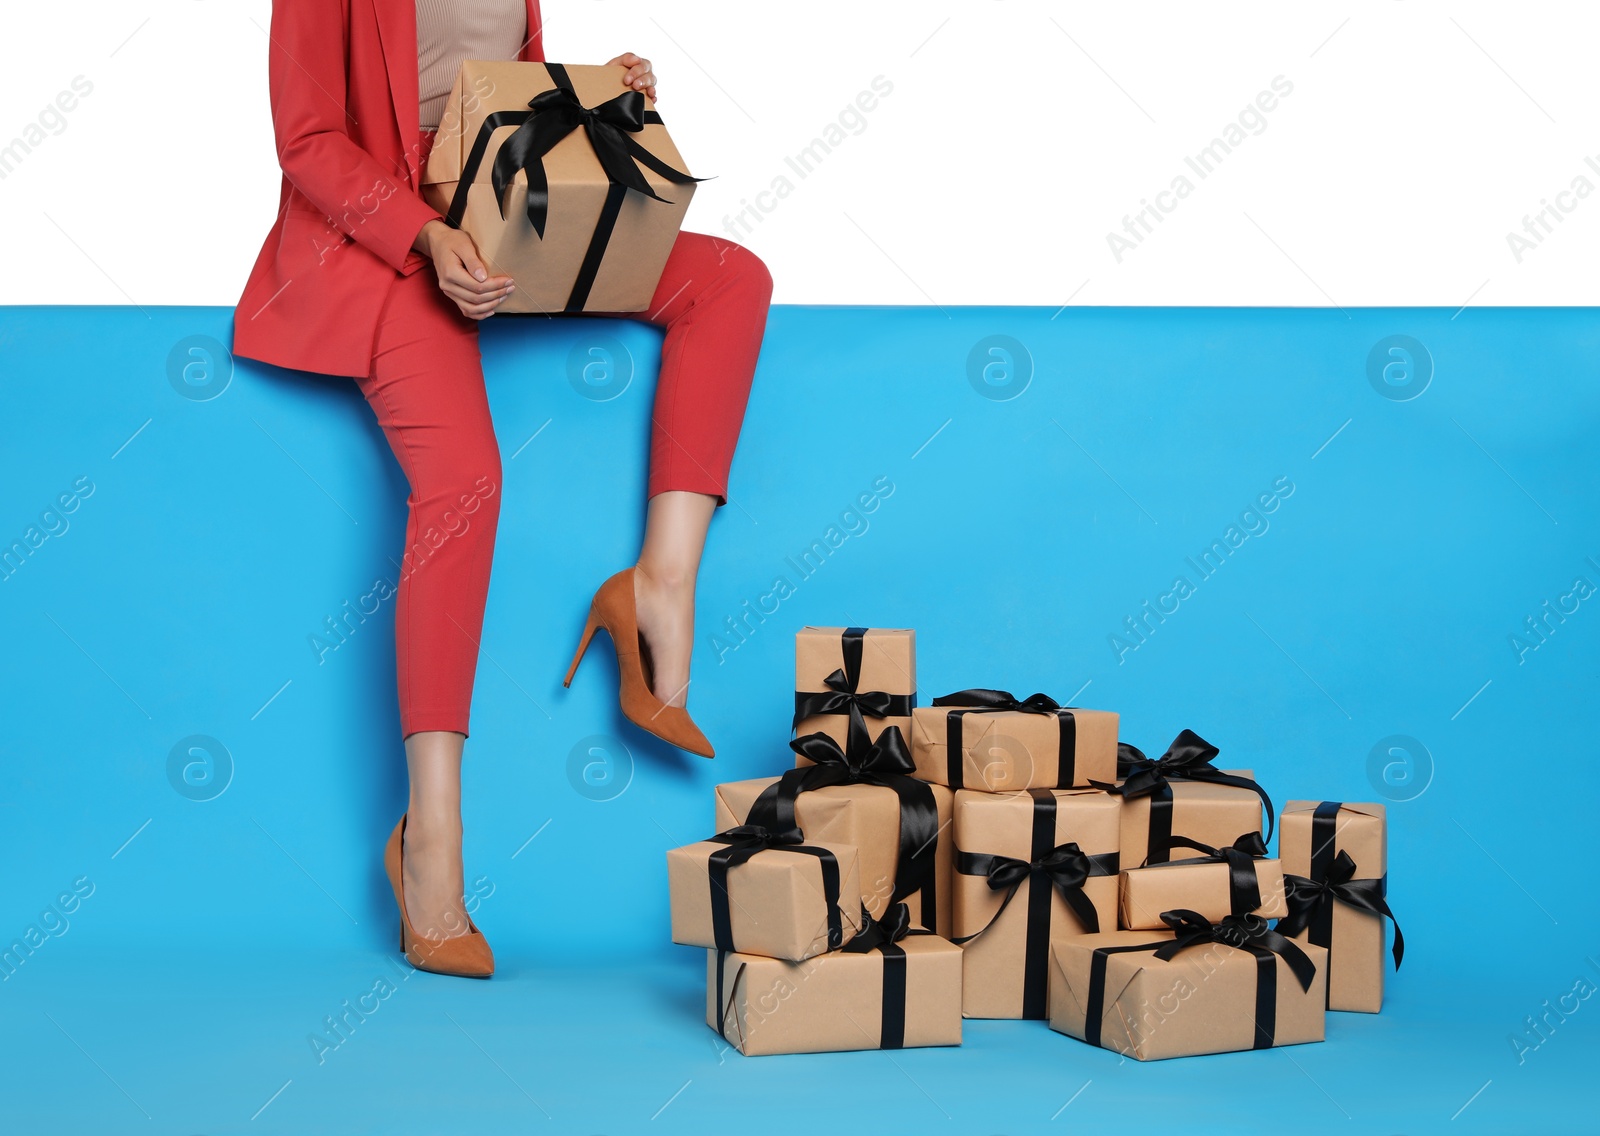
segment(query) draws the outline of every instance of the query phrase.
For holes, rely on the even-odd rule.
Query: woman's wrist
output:
[[[425,222],[418,232],[412,244],[413,250],[424,255],[431,257],[432,242],[439,229],[450,227],[442,219],[435,217]]]

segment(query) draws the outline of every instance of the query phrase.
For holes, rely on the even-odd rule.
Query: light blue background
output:
[[[1589,864],[1596,824],[1589,776],[1600,596],[1588,599],[1520,662],[1509,637],[1582,577],[1600,584],[1594,440],[1600,406],[1594,314],[1586,310],[1233,310],[774,308],[738,457],[701,580],[692,711],[720,752],[712,763],[667,749],[621,720],[604,640],[566,692],[559,687],[591,591],[636,554],[658,332],[630,322],[496,318],[483,327],[487,377],[507,480],[465,771],[468,874],[493,887],[477,912],[501,963],[489,984],[415,975],[320,1066],[306,1038],[392,967],[396,919],[378,853],[405,800],[393,681],[392,600],[319,664],[307,636],[397,568],[407,486],[353,383],[216,359],[214,399],[184,398],[168,379],[169,355],[188,336],[230,340],[228,309],[1,308],[0,544],[16,540],[80,476],[95,490],[0,588],[6,716],[0,784],[0,943],[21,935],[80,876],[95,891],[0,988],[0,1126],[89,1132],[693,1131],[761,1118],[790,1084],[799,1100],[770,1130],[1149,1131],[1163,1105],[1220,1130],[1241,1107],[1304,1131],[1582,1131],[1600,1004],[1588,999],[1520,1062],[1510,1039],[1582,977],[1600,985],[1600,931]],[[984,684],[1121,711],[1124,737],[1156,755],[1186,725],[1221,747],[1221,765],[1252,767],[1275,799],[1390,800],[1392,901],[1411,947],[1382,1016],[1331,1015],[1325,1045],[1135,1066],[1029,1023],[968,1023],[962,1049],[742,1060],[702,1024],[703,954],[668,943],[663,850],[711,831],[711,785],[786,767],[794,630],[805,623],[916,627],[922,697]],[[1431,384],[1407,402],[1382,396],[1367,379],[1368,351],[1393,334],[1415,336],[1433,358]],[[234,768],[220,797],[190,800],[168,778],[173,744],[197,733],[221,740]],[[1295,489],[1210,580],[1186,566],[1281,477]],[[968,355],[990,335],[1014,336],[1032,357],[1027,389],[974,389]],[[1121,662],[1107,638],[1183,574],[1199,587]],[[585,398],[570,361],[609,337],[633,378],[616,398]],[[781,574],[796,591],[721,658],[713,638]],[[833,527],[851,534],[808,580],[785,562]],[[1369,753],[1392,734],[1425,746],[1384,776],[1369,773]],[[568,769],[574,745],[599,735],[602,763],[586,780]],[[848,512],[879,477],[894,491],[865,517]]]

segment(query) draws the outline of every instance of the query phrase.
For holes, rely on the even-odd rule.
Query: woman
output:
[[[384,859],[400,912],[401,947],[414,967],[487,978],[493,954],[463,906],[460,768],[501,495],[501,466],[482,377],[477,329],[515,289],[510,277],[488,274],[469,235],[448,226],[416,190],[450,86],[462,59],[544,60],[538,0],[275,0],[271,19],[269,82],[276,145],[283,174],[279,212],[236,307],[235,353],[277,365],[355,378],[410,483],[405,567],[395,608],[400,720],[410,782],[408,808],[390,836]],[[706,758],[714,751],[686,713],[696,576],[709,520],[721,503],[769,308],[771,277],[755,254],[726,240],[681,232],[647,312],[625,314],[666,328],[653,420],[646,528],[638,563],[605,581],[594,597],[573,670],[597,627],[607,629],[618,651],[622,710],[638,726]],[[615,58],[620,88],[656,95],[650,62],[630,53]]]

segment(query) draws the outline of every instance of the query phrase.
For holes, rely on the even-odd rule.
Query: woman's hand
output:
[[[656,87],[656,77],[652,71],[650,61],[630,52],[620,55],[609,62],[608,65],[621,65],[626,67],[627,71],[622,77],[623,86],[642,91],[653,103],[657,100]]]
[[[481,320],[493,314],[499,306],[515,289],[514,280],[508,276],[490,276],[479,258],[474,242],[468,234],[435,217],[422,226],[412,247],[432,260],[441,291],[458,305],[463,314],[475,320]]]

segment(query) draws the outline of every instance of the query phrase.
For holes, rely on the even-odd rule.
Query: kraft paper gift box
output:
[[[1038,788],[1005,794],[958,790],[954,802],[955,870],[952,876],[952,940],[963,948],[963,1014],[970,1018],[1046,1018],[1049,943],[1078,934],[1115,929],[1120,805],[1116,798],[1098,790],[1057,790]]]
[[[932,705],[912,711],[911,743],[918,777],[932,782],[993,792],[1040,788],[1088,787],[1092,781],[1112,781],[1116,775],[1118,716],[1115,712],[1064,707],[1041,693],[1019,701],[1007,691],[973,689],[935,698]]]
[[[854,706],[864,715],[871,738],[893,724],[908,738],[911,730],[911,714],[917,699],[914,629],[806,626],[796,634],[796,671],[794,731],[797,736],[822,731],[843,746],[847,740],[849,707]]]
[[[1190,909],[1209,920],[1253,914],[1263,919],[1279,918],[1286,914],[1284,876],[1280,862],[1267,856],[1266,846],[1259,832],[1252,832],[1221,849],[1176,837],[1174,847],[1187,847],[1203,854],[1161,864],[1122,870],[1120,881],[1119,924],[1124,929],[1161,929],[1165,926],[1160,914],[1173,909]]]
[[[1261,812],[1264,805],[1267,817],[1266,834],[1270,841],[1274,820],[1270,798],[1255,781],[1251,770],[1218,770],[1211,763],[1220,751],[1189,729],[1183,729],[1162,757],[1153,761],[1131,744],[1119,743],[1116,782],[1094,784],[1123,798],[1121,853],[1127,868],[1166,862],[1172,858],[1171,836],[1181,836],[1217,847],[1229,845],[1246,833],[1262,831]]]
[[[424,199],[454,225],[470,234],[491,273],[513,276],[517,287],[498,309],[502,312],[642,311],[648,308],[698,180],[684,172],[682,158],[648,97],[621,86],[622,67],[507,61],[465,61],[457,75],[420,183]]]
[[[773,834],[756,826],[742,826],[667,852],[672,938],[677,943],[800,961],[846,944],[857,932],[860,920],[860,881],[856,848],[842,844],[806,844],[796,835]]]
[[[1329,949],[1328,1009],[1374,1013],[1382,1009],[1386,966],[1384,917],[1394,919],[1386,900],[1387,884],[1386,809],[1381,803],[1290,801],[1283,808],[1279,851],[1289,890],[1290,918],[1280,922],[1279,931]],[[1393,956],[1397,970],[1403,957],[1404,939],[1396,922]]]
[[[1323,1041],[1326,951],[1312,944],[1298,944],[1260,928],[1288,949],[1282,953],[1262,944],[1273,941],[1259,936],[1238,947],[1215,941],[1220,929],[1198,918],[1181,922],[1181,931],[1124,930],[1070,938],[1052,946],[1049,992],[1051,1029],[1142,1061]],[[1166,960],[1159,956],[1181,939],[1185,942]]]
[[[794,801],[795,822],[808,842],[852,845],[857,849],[863,901],[875,919],[882,917],[893,897],[899,868],[901,837],[901,800],[894,788],[870,784],[840,784],[801,792]],[[905,897],[915,924],[948,937],[950,929],[950,880],[953,842],[950,836],[953,794],[944,786],[927,786],[935,805],[937,833],[930,859],[931,871],[916,890]],[[760,795],[780,781],[769,777],[720,784],[715,787],[715,824],[719,831],[745,822]]]
[[[909,929],[909,914],[898,904],[891,924],[872,923],[847,947],[796,963],[734,952],[708,951],[706,1021],[721,1036],[746,1056],[955,1045],[961,1044],[961,949],[931,933]]]

